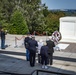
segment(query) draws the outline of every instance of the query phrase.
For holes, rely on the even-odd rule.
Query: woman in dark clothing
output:
[[[47,65],[48,53],[48,49],[49,49],[47,45],[46,46],[46,42],[44,42],[44,46],[41,47],[41,51],[40,52],[41,56],[41,60],[42,68],[48,69],[46,68],[48,68]]]

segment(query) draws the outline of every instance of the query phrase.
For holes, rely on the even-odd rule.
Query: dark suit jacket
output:
[[[24,41],[24,45],[27,50],[29,46],[28,44],[28,41],[31,39],[29,37],[25,37]]]
[[[36,52],[36,48],[38,45],[37,41],[36,40],[32,40],[32,39],[28,41],[29,47],[29,51],[32,52]]]
[[[49,50],[48,46],[42,46],[40,52],[41,55],[45,55],[47,58],[48,54],[48,48]]]
[[[5,39],[5,37],[6,33],[3,31],[0,32],[1,39]]]
[[[55,47],[55,45],[53,41],[49,40],[45,42],[47,43],[47,45],[49,48],[48,53],[53,53],[54,51],[53,47]]]

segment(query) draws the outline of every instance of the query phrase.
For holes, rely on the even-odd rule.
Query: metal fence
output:
[[[44,70],[35,70],[30,74],[24,74],[14,73],[8,72],[0,71],[0,75],[41,75],[38,73],[49,73],[51,75],[53,74],[58,75],[70,75],[72,74],[63,73],[50,71]],[[34,74],[35,73],[37,74]]]
[[[63,73],[50,71],[42,70],[35,70],[30,74],[33,75],[36,71],[36,74],[34,75],[39,75],[40,72],[45,73],[49,73],[49,75],[55,74],[56,75],[70,75],[72,74]]]

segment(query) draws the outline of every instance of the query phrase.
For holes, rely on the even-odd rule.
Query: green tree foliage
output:
[[[26,19],[27,23],[28,24],[29,30],[31,33],[35,31],[37,31],[38,32],[39,31],[39,32],[42,32],[43,30],[40,30],[43,29],[42,26],[44,26],[44,15],[43,15],[42,6],[41,6],[41,0],[30,0],[30,2],[29,3],[26,3],[27,5],[24,7],[26,10],[24,14],[25,14],[25,19]],[[41,28],[41,29],[40,28]]]
[[[44,14],[46,14],[45,19],[46,28],[45,29],[48,33],[50,36],[54,31],[58,30],[59,32],[59,18],[64,16],[66,15],[62,12],[61,11],[53,12],[50,10],[49,12],[46,8],[46,12],[44,9]]]
[[[11,33],[20,34],[24,34],[28,31],[32,32],[31,33],[35,31],[39,32],[40,33],[47,32],[45,31],[49,32],[47,33],[51,35],[53,31],[58,30],[59,28],[59,18],[63,16],[65,16],[65,15],[64,13],[59,11],[55,12],[53,12],[50,10],[48,10],[45,4],[41,4],[41,0],[0,0],[0,22],[4,28],[9,30],[9,33],[13,34]],[[23,18],[22,20],[21,17],[16,16],[20,13],[21,13]],[[17,12],[15,11],[18,10]],[[14,16],[15,14],[15,18]]]
[[[21,12],[17,10],[17,11],[14,12],[11,19],[11,25],[9,25],[9,32],[15,34],[27,34],[25,33],[29,32],[28,27],[24,18]]]

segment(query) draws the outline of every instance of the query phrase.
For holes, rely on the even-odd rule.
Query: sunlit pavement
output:
[[[16,41],[19,43],[17,43],[18,47],[15,47],[15,37],[20,38],[23,36],[21,35],[12,35],[8,34],[6,37],[6,44],[9,45],[5,50],[1,50],[0,48],[0,71],[15,73],[24,74],[29,74],[33,71],[37,69],[42,69],[41,66],[41,64],[37,63],[37,56],[36,58],[36,62],[35,67],[30,67],[29,62],[30,61],[26,61],[26,57],[25,54],[26,52],[24,46],[22,45],[22,41],[18,41],[20,40]],[[73,75],[76,75],[76,46],[75,48],[76,44],[75,46],[76,43],[61,42],[60,43],[70,44],[69,45],[66,49],[65,47],[65,51],[64,49],[61,49],[61,51],[57,51],[57,49],[54,53],[53,65],[49,66],[51,65],[48,65],[48,69],[46,69],[46,70],[58,72],[69,73]],[[48,37],[46,36],[36,36],[36,40],[43,39],[45,42],[45,39]],[[45,70],[44,68],[43,70]]]

